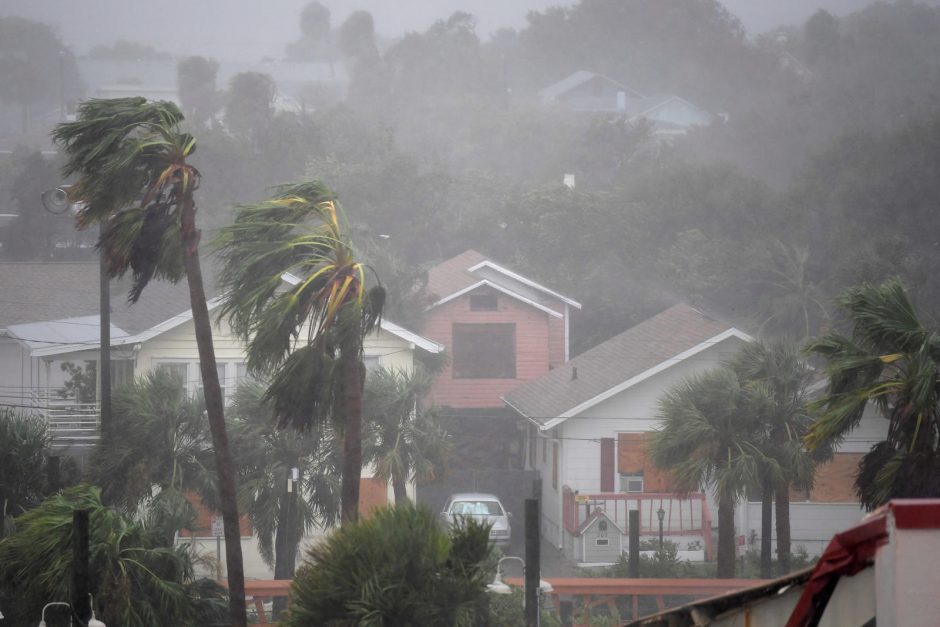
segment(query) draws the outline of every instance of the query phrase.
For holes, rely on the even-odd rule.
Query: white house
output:
[[[66,377],[59,366],[66,361],[74,364],[97,363],[99,356],[98,263],[8,263],[0,265],[0,325],[0,404],[41,412],[49,418],[54,444],[64,452],[80,458],[91,453],[98,435],[98,402],[84,403],[59,395]],[[136,305],[126,303],[126,284],[115,280],[111,286],[111,332],[113,381],[118,385],[159,367],[179,371],[192,392],[201,385],[198,354],[186,280],[178,284],[151,282]],[[416,353],[438,354],[444,347],[385,319],[379,328],[365,338],[364,357],[367,367],[384,367],[409,371],[414,367]],[[224,321],[217,321],[212,335],[225,401],[229,401],[238,383],[246,376],[244,347]],[[247,577],[270,578],[271,574],[261,560],[252,537],[243,539]],[[363,470],[363,494],[373,502],[391,502],[393,495],[390,486],[375,486],[368,468]],[[221,299],[217,297],[209,299],[210,313],[220,305]],[[206,546],[214,554],[214,540]]]
[[[526,420],[528,466],[542,475],[542,534],[573,557],[580,524],[598,507],[608,513],[618,524],[625,525],[628,510],[640,509],[641,536],[658,536],[658,510],[663,509],[664,534],[685,549],[711,551],[714,501],[710,494],[688,495],[681,498],[672,493],[668,475],[652,466],[645,451],[646,436],[658,427],[658,403],[663,393],[686,377],[726,363],[751,337],[743,331],[684,304],[678,304],[610,339],[504,396],[504,402]],[[818,468],[815,485],[808,494],[792,495],[791,520],[794,547],[818,555],[831,535],[857,522],[863,514],[853,490],[854,474],[862,454],[884,436],[885,421],[871,413],[841,445],[832,461]],[[760,503],[742,503],[736,510],[736,529],[740,540],[758,542],[760,530]]]

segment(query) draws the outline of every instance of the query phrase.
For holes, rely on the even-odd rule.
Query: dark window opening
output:
[[[470,311],[496,311],[498,303],[497,295],[492,293],[485,293],[483,294],[476,294],[470,295]]]
[[[454,378],[487,379],[514,379],[516,375],[515,332],[515,324],[453,324],[453,366]]]

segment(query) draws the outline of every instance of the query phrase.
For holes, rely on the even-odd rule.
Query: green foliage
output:
[[[266,131],[274,116],[274,101],[277,91],[273,78],[268,74],[257,72],[243,72],[231,77],[225,111],[225,127],[235,134],[250,137],[254,137]]]
[[[246,512],[258,541],[261,557],[276,571],[276,578],[290,578],[293,574],[293,559],[302,537],[317,525],[331,526],[338,516],[340,500],[338,445],[333,430],[323,426],[296,433],[278,429],[270,406],[263,401],[266,389],[261,382],[245,381],[236,391],[233,405],[227,413],[232,447],[238,468],[239,509]],[[286,478],[294,467],[300,469],[296,500],[286,492]],[[294,532],[279,551],[276,535],[288,532],[288,528]],[[287,561],[286,575],[280,576],[278,561]]]
[[[363,441],[363,460],[374,465],[376,477],[391,481],[395,489],[396,499],[404,498],[405,484],[410,481],[429,482],[441,479],[446,473],[447,461],[453,445],[438,420],[435,408],[424,407],[424,400],[430,392],[434,377],[419,363],[412,372],[379,368],[368,373],[365,386],[363,415],[365,423]]]
[[[865,284],[847,290],[838,300],[851,328],[851,336],[835,331],[810,341],[808,349],[826,360],[825,371],[830,380],[826,394],[813,405],[822,412],[806,436],[806,443],[812,449],[837,443],[860,422],[867,405],[871,402],[889,422],[887,439],[877,444],[861,460],[856,485],[861,502],[870,510],[893,498],[940,497],[940,350],[940,335],[922,322],[902,283],[897,279],[879,285]]]
[[[174,548],[166,540],[168,530],[154,528],[104,506],[97,488],[82,485],[63,491],[18,518],[16,533],[0,541],[0,586],[4,614],[15,624],[24,624],[39,615],[43,605],[51,599],[68,600],[72,563],[72,518],[74,509],[89,510],[89,550],[91,581],[98,617],[106,623],[131,627],[147,627],[160,624],[188,626],[205,625],[205,620],[218,621],[225,616],[224,591],[216,584],[196,581],[187,551],[184,547]]]
[[[216,89],[216,80],[218,69],[218,61],[200,56],[189,56],[179,61],[177,65],[177,87],[183,111],[192,124],[204,124],[213,117],[220,105],[220,96]]]
[[[3,407],[0,411],[0,539],[15,529],[14,518],[30,507],[36,505],[44,494],[47,488],[44,474],[46,467],[50,439],[45,421],[40,417],[23,415]]]
[[[490,574],[484,567],[489,553],[488,526],[470,521],[446,534],[431,511],[408,504],[373,511],[368,519],[343,527],[308,552],[308,561],[297,574],[292,587],[290,615],[285,624],[295,626],[356,624],[364,625],[473,625],[486,607],[485,587]]]
[[[80,403],[95,403],[97,396],[97,362],[86,360],[82,367],[68,361],[60,363],[60,369],[69,375],[59,393],[62,398],[73,399]]]
[[[112,398],[113,430],[111,436],[101,440],[89,460],[88,473],[93,483],[100,488],[104,502],[118,506],[129,512],[135,512],[142,507],[154,515],[165,514],[182,518],[188,524],[195,516],[195,511],[184,496],[184,492],[195,491],[205,495],[211,503],[215,494],[215,469],[212,458],[211,440],[203,413],[205,407],[203,399],[191,397],[182,381],[167,370],[156,369],[132,383],[115,389]]]
[[[170,53],[160,51],[150,46],[133,41],[123,40],[119,40],[110,45],[100,44],[93,46],[89,53],[90,58],[103,59],[131,61],[154,60],[165,60],[173,58]]]

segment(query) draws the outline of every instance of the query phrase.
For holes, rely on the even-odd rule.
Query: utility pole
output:
[[[100,351],[99,355],[100,371],[100,427],[102,440],[108,440],[112,428],[111,385],[110,317],[110,280],[104,249],[99,249],[99,293],[100,325]],[[99,228],[99,242],[104,232],[105,226],[103,222]]]
[[[540,580],[540,548],[539,525],[539,499],[525,499],[525,581],[524,599],[526,622],[527,627],[538,627],[540,606],[539,602]]]
[[[73,510],[73,560],[72,564],[71,607],[81,623],[86,625],[91,616],[90,593],[89,538],[89,510]]]

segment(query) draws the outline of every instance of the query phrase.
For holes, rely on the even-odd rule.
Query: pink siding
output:
[[[516,379],[454,379],[451,363],[438,376],[431,394],[432,400],[438,405],[459,408],[500,408],[504,406],[501,397],[525,382],[539,377],[548,372],[550,365],[555,366],[564,362],[564,322],[516,299],[499,294],[497,311],[470,311],[468,294],[429,311],[421,334],[446,346],[449,357],[453,357],[452,324],[457,323],[484,324],[489,323],[516,323]],[[559,303],[556,308],[563,314],[565,308]]]

